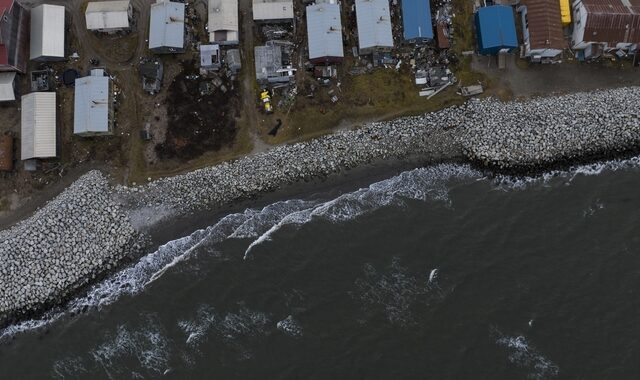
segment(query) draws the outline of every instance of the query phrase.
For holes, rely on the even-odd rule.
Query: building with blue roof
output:
[[[430,0],[402,0],[402,9],[403,31],[404,39],[408,41],[431,40],[434,38],[430,5]]]
[[[491,6],[479,8],[475,16],[476,30],[480,54],[497,54],[500,50],[505,49],[511,50],[517,48],[518,44],[515,25],[515,20],[512,7],[503,5],[494,5]]]

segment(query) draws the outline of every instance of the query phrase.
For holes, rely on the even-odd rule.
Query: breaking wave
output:
[[[105,280],[91,287],[85,296],[75,298],[62,308],[52,310],[39,319],[33,319],[9,326],[0,331],[0,341],[22,332],[40,329],[66,316],[80,314],[91,309],[99,309],[115,302],[123,296],[133,296],[141,292],[173,268],[192,257],[203,245],[208,247],[229,239],[251,239],[244,253],[244,258],[249,258],[258,246],[272,239],[276,233],[284,227],[298,227],[315,220],[322,220],[338,223],[351,220],[365,214],[387,206],[403,207],[407,200],[425,201],[430,200],[450,205],[449,192],[451,188],[451,180],[489,180],[483,173],[466,165],[443,164],[435,166],[410,170],[393,177],[327,201],[296,199],[276,202],[260,209],[250,209],[225,216],[212,226],[196,231],[188,236],[168,242],[130,266],[110,276]],[[500,176],[491,179],[493,186],[499,189],[521,189],[533,184],[546,183],[558,177],[569,182],[578,175],[597,175],[605,171],[615,171],[640,167],[640,156],[624,160],[617,160],[589,165],[578,166],[565,171],[554,171],[537,177],[523,178]],[[438,272],[433,272],[434,279]]]
[[[496,329],[492,332],[495,336],[497,345],[507,350],[507,357],[510,362],[527,373],[526,378],[533,380],[540,380],[553,378],[557,376],[559,372],[558,366],[539,352],[535,347],[531,346],[525,337],[521,335],[517,336],[506,336]]]

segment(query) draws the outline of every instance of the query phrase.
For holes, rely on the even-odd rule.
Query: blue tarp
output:
[[[513,49],[518,47],[513,9],[510,6],[498,5],[479,8],[475,16],[476,30],[480,54],[496,54],[502,49]]]
[[[407,40],[432,40],[434,36],[432,22],[430,4],[430,0],[402,0],[402,12],[404,39]]]

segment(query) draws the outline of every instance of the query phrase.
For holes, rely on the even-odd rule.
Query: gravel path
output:
[[[142,248],[142,227],[172,216],[183,215],[276,190],[292,183],[333,174],[347,169],[381,160],[419,157],[427,161],[439,162],[465,159],[479,165],[502,170],[543,170],[551,165],[596,157],[613,157],[622,153],[637,152],[640,146],[639,87],[632,87],[592,93],[583,93],[517,102],[502,103],[494,100],[471,100],[464,105],[420,116],[370,124],[357,130],[340,132],[307,142],[277,147],[263,153],[170,178],[161,179],[139,187],[110,186],[98,171],[88,173],[31,217],[13,228],[0,232],[0,323],[58,303],[71,293],[122,262],[126,257],[137,255]]]

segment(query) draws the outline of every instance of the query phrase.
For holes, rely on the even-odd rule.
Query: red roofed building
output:
[[[634,49],[640,42],[640,0],[577,0],[573,2],[574,28],[572,39],[573,48],[584,52],[584,58],[594,58],[604,51],[616,49]]]
[[[26,72],[27,65],[29,54],[29,42],[30,24],[29,11],[22,7],[16,0],[0,0],[0,71],[18,71],[22,73]]]

